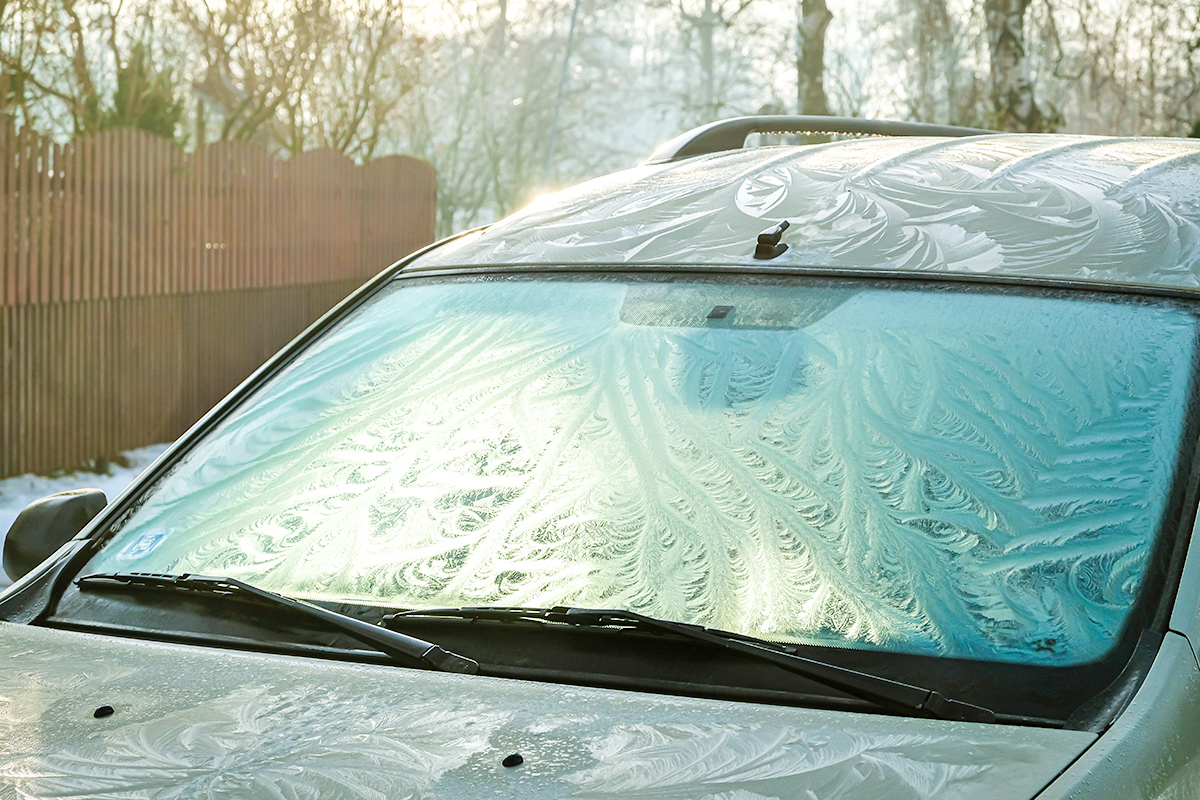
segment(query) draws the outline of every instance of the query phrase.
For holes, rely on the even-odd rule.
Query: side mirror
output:
[[[80,489],[50,495],[33,502],[20,512],[8,532],[3,549],[3,568],[12,580],[16,581],[54,553],[64,544],[74,538],[108,504],[104,492],[98,489]]]

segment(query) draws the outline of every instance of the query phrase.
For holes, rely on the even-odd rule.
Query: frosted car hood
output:
[[[866,800],[913,798],[1028,798],[1045,785],[1095,739],[1087,733],[861,715],[571,687],[174,645],[0,624],[0,796],[119,798],[561,798],[856,798]],[[500,762],[511,753],[521,753],[525,764],[507,769]],[[115,713],[97,719],[95,710],[107,704]]]

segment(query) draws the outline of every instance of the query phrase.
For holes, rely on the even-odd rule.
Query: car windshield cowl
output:
[[[586,627],[626,627],[705,642],[717,647],[753,656],[814,681],[894,711],[948,720],[994,723],[997,715],[989,709],[948,698],[934,690],[907,684],[797,655],[795,647],[734,633],[660,619],[621,609],[595,609],[558,606],[551,608],[484,607],[437,608],[405,611],[384,616],[382,625],[395,624],[407,618],[436,617],[558,624]]]
[[[128,573],[99,573],[82,576],[74,582],[81,591],[122,590],[176,591],[234,598],[241,600],[262,603],[296,613],[364,642],[395,658],[414,660],[434,669],[457,673],[473,674],[479,671],[478,663],[426,641],[409,636],[320,607],[258,588],[243,581],[222,577],[187,574]]]

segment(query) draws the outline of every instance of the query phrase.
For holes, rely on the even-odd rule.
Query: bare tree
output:
[[[539,193],[632,163],[649,153],[656,140],[642,141],[636,124],[649,106],[659,102],[664,89],[659,72],[640,74],[630,63],[630,53],[641,46],[628,19],[646,9],[632,0],[580,2],[570,59],[565,59],[575,0],[533,0],[516,6],[497,0],[457,0],[441,7],[441,16],[428,29],[431,33],[415,89],[402,101],[399,117],[403,133],[392,146],[428,160],[437,168],[439,184],[438,233],[447,233],[490,221],[525,204]],[[553,131],[555,146],[547,165],[547,147]]]
[[[416,84],[415,61],[419,58],[421,43],[405,36],[401,7],[387,0],[358,0],[354,5],[336,8],[333,14],[333,46],[322,47],[311,79],[288,94],[283,103],[283,148],[290,153],[318,147],[331,148],[360,160],[370,159],[393,128],[399,102]]]
[[[189,46],[201,54],[202,67],[191,84],[200,102],[197,112],[198,139],[249,140],[290,153],[326,146],[362,160],[373,156],[393,121],[400,99],[413,88],[420,43],[405,34],[402,5],[391,0],[289,0],[284,5],[272,0],[228,0],[219,6],[207,0],[170,0],[174,17],[189,34]]]
[[[1189,0],[1125,0],[1121,2],[1096,2],[1092,0],[1041,0],[1035,20],[1042,43],[1041,70],[1052,78],[1043,82],[1044,94],[1063,110],[1069,129],[1082,132],[1185,135],[1200,115],[1200,6]]]
[[[87,0],[5,0],[0,3],[0,101],[4,115],[50,134],[77,135],[117,126],[141,127],[161,135],[173,135],[180,115],[173,69],[166,64],[161,33],[154,27],[153,0],[118,0],[114,2]]]
[[[545,164],[545,151],[557,86],[546,78],[560,72],[562,45],[559,28],[564,7],[553,4],[530,4],[521,19],[510,19],[506,3],[464,1],[445,7],[441,27],[454,33],[430,42],[417,90],[404,102],[403,135],[407,150],[432,162],[439,174],[439,233],[445,233],[489,221],[523,204],[540,183]],[[561,126],[561,134],[570,139],[569,126]]]
[[[756,0],[674,0],[677,17],[682,26],[683,47],[693,52],[698,70],[700,91],[698,97],[689,93],[685,97],[685,115],[695,122],[707,122],[722,116],[729,104],[730,85],[752,79],[753,72],[749,67],[750,58],[746,47],[721,46],[731,39],[738,43],[755,42],[758,37],[759,27],[746,13]],[[743,27],[743,19],[749,23]]]
[[[218,7],[207,0],[171,0],[174,16],[191,34],[193,46],[203,54],[204,72],[193,84],[216,123],[216,139],[254,140],[267,145],[278,144],[287,137],[279,127],[287,103],[301,87],[309,84],[316,75],[323,51],[337,40],[330,0],[293,0],[282,7],[263,0],[229,0]]]

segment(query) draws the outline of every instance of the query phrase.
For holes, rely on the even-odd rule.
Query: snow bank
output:
[[[125,452],[121,455],[129,464],[128,468],[113,463],[106,474],[80,471],[57,477],[50,477],[27,474],[0,480],[0,536],[4,535],[22,509],[31,502],[52,493],[83,488],[97,488],[103,490],[110,502],[169,446],[164,443],[149,446]],[[8,576],[0,569],[0,589],[8,586],[11,582]]]

